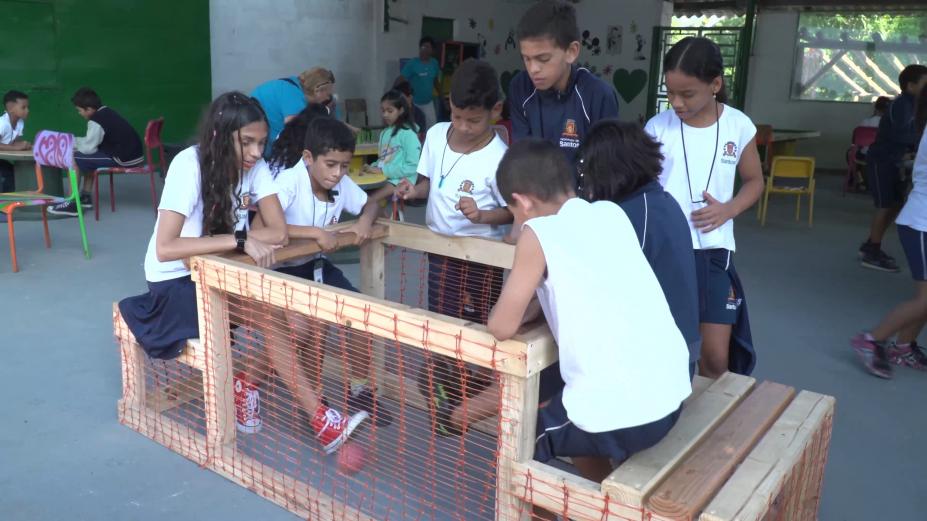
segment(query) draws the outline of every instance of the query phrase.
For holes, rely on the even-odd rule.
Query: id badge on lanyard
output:
[[[245,230],[249,229],[249,210],[253,210],[252,206],[253,200],[253,194],[249,193],[242,193],[239,197],[238,204],[236,208],[236,230]]]

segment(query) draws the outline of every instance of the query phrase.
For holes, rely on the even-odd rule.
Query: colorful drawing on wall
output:
[[[629,103],[639,95],[646,88],[648,75],[643,69],[637,69],[630,71],[624,68],[619,68],[614,73],[612,79],[616,90],[625,102]]]
[[[629,31],[632,33],[638,33],[638,25],[636,21],[637,20],[632,20],[629,27]]]
[[[468,19],[468,24],[471,29],[475,29],[477,27],[477,23],[475,19],[471,18]]]
[[[607,65],[603,68],[602,75],[607,77],[607,76],[611,75],[614,69],[614,68],[611,64]]]
[[[610,55],[618,55],[622,54],[623,34],[623,27],[619,25],[617,26],[609,26],[607,30],[606,49],[606,53]]]
[[[598,37],[592,37],[589,30],[584,30],[582,33],[582,46],[591,51],[594,56],[601,54],[600,41]]]
[[[502,44],[496,44],[494,48],[494,54],[497,55],[501,54],[502,48]]]
[[[515,30],[510,28],[508,32],[507,38],[504,45],[504,49],[508,51],[510,44],[513,50],[518,48],[515,38]]]
[[[494,30],[494,19],[490,18],[489,17],[487,25],[490,31]]]
[[[640,61],[647,60],[643,53],[643,49],[646,44],[646,41],[641,34],[635,34],[636,44],[636,49],[634,59]]]

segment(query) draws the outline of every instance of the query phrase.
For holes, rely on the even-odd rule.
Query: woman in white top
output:
[[[763,190],[763,176],[755,140],[756,128],[748,117],[738,110],[725,104],[724,66],[720,50],[716,44],[707,38],[687,37],[673,46],[664,59],[664,74],[671,108],[657,115],[647,123],[646,130],[661,144],[664,158],[660,182],[681,206],[688,219],[695,257],[699,293],[700,327],[702,342],[701,375],[715,378],[728,370],[749,374],[755,362],[750,342],[742,289],[732,262],[732,254],[735,250],[733,219],[756,203]],[[735,176],[739,172],[742,182],[740,190],[734,195]]]
[[[896,221],[900,241],[904,249],[915,284],[915,295],[892,309],[874,329],[860,333],[852,339],[851,343],[867,369],[877,376],[889,379],[892,375],[891,364],[911,367],[921,370],[927,370],[927,355],[917,343],[917,338],[927,322],[927,255],[927,133],[923,133],[924,121],[919,121],[922,135],[913,169],[913,188]],[[886,345],[894,335],[896,341]],[[926,88],[921,100],[927,95]]]

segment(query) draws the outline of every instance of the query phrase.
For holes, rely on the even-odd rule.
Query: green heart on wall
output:
[[[500,74],[500,83],[503,90],[503,94],[508,97],[510,82],[519,71],[520,70],[514,70],[512,71],[505,71]]]
[[[626,103],[629,103],[641,93],[646,86],[648,75],[644,70],[638,69],[631,71],[620,67],[613,75],[613,83],[618,93]]]

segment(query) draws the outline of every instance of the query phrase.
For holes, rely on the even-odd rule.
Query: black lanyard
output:
[[[716,139],[712,154],[712,160],[705,189],[702,193],[707,192],[709,187],[714,168],[718,150],[720,130],[720,118],[718,104],[715,100],[716,119],[715,123],[716,129]],[[684,134],[683,128],[684,124],[680,118],[680,131],[684,156],[685,167],[687,179],[687,186],[689,190],[690,198],[691,203],[695,204],[706,203],[705,197],[698,201],[693,200],[691,181],[689,170]]]

